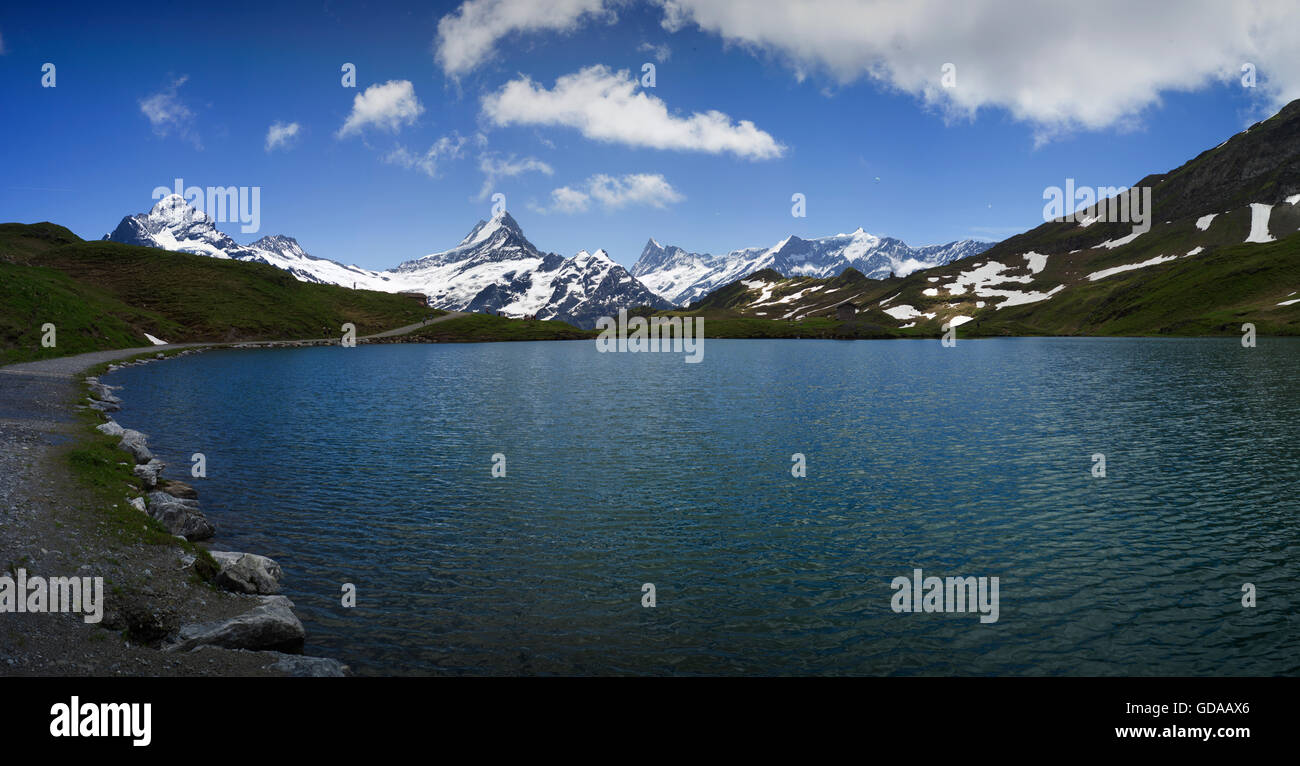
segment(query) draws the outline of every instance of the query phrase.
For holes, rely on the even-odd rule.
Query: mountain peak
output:
[[[505,209],[495,213],[490,220],[486,221],[480,219],[470,232],[460,243],[462,247],[476,244],[486,240],[499,230],[503,229],[519,237],[523,236],[521,227]]]
[[[206,213],[190,205],[183,196],[173,193],[162,198],[153,206],[147,215],[148,218],[158,220],[168,224],[172,224],[196,222],[211,222]]]
[[[598,249],[593,253],[584,249],[575,254],[574,259],[575,262],[582,262],[599,261],[613,263],[613,261],[604,249]]]

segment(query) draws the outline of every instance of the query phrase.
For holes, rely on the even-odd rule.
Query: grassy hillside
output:
[[[263,264],[245,263],[100,241],[84,242],[65,228],[46,224],[0,224],[0,363],[108,349],[147,345],[146,332],[170,342],[208,342],[331,337],[339,334],[341,325],[351,321],[362,335],[418,322],[432,313],[408,298],[390,294],[299,282],[286,272]],[[48,322],[57,326],[57,348],[41,348],[41,326]]]
[[[939,335],[945,322],[960,321],[959,335],[1238,335],[1247,321],[1265,335],[1300,335],[1300,230],[1300,100],[1169,172],[1149,175],[1134,186],[1151,188],[1150,229],[1135,236],[1132,222],[1053,220],[1002,242],[978,256],[897,279],[872,281],[850,269],[835,279],[786,278],[769,269],[720,288],[690,307],[691,311],[754,320],[732,326],[757,338],[789,331],[752,323],[767,320],[810,320],[834,318],[836,306],[847,301],[858,310],[853,323],[875,325],[891,333]],[[1090,219],[1099,218],[1100,204],[1085,211]]]
[[[470,314],[423,327],[400,337],[405,341],[456,342],[517,341],[585,339],[597,337],[595,331],[582,330],[564,322],[556,321],[513,319],[487,314]]]
[[[874,325],[887,334],[939,336],[943,324],[959,317],[971,318],[958,331],[964,337],[987,335],[1239,335],[1243,323],[1250,322],[1264,335],[1300,335],[1300,302],[1282,306],[1300,296],[1300,204],[1280,203],[1272,209],[1267,229],[1276,242],[1245,242],[1251,231],[1250,207],[1219,213],[1202,229],[1198,217],[1160,223],[1123,245],[1108,247],[1093,241],[1092,246],[1061,252],[1062,240],[1076,245],[1078,224],[1053,224],[1038,237],[1040,250],[999,247],[975,257],[892,280],[869,280],[850,270],[835,279],[785,278],[772,271],[760,272],[719,289],[690,307],[689,312],[750,321],[728,337],[788,337],[790,328],[761,328],[764,321],[777,325],[833,319],[837,305],[848,301],[859,311],[853,323]]]

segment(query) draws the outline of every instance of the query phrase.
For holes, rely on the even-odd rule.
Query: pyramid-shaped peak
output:
[[[148,214],[148,218],[161,220],[168,223],[177,223],[193,221],[207,221],[208,217],[204,212],[190,205],[182,195],[173,193],[162,198],[155,204]]]
[[[493,215],[490,221],[479,220],[470,232],[461,242],[461,246],[467,246],[477,244],[488,239],[494,234],[503,229],[519,237],[523,236],[520,226],[507,211],[501,210]]]

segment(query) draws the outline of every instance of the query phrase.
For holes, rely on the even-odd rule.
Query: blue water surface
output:
[[[1294,674],[1300,671],[1300,340],[1262,339],[1253,350],[1224,339],[967,339],[948,349],[936,341],[707,340],[699,365],[670,353],[598,353],[593,342],[392,345],[213,352],[115,372],[105,380],[124,387],[120,423],[146,432],[172,478],[186,478],[193,452],[206,455],[208,478],[191,480],[218,532],[213,549],[254,551],[277,558],[309,635],[305,652],[339,658],[363,674],[1077,674],[1182,675]],[[976,613],[895,613],[890,581],[917,568],[926,575],[999,577],[999,619],[986,625]],[[343,583],[356,586],[356,608],[340,605]],[[793,453],[805,455],[807,477],[791,476]],[[1246,582],[1256,586],[1257,607],[1241,605]],[[655,585],[656,607],[642,607],[644,583]],[[1095,453],[1105,454],[1106,477],[1092,476]],[[506,476],[491,475],[496,453],[505,456]]]

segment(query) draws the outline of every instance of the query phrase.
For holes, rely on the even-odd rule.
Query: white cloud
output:
[[[663,100],[638,89],[638,83],[625,69],[614,73],[602,64],[559,77],[552,91],[536,85],[526,76],[510,81],[498,91],[483,97],[483,115],[495,125],[565,126],[575,128],[589,139],[627,144],[631,146],[684,151],[698,151],[716,154],[727,152],[748,159],[767,159],[781,156],[785,149],[773,137],[745,119],[734,124],[729,116],[718,111],[698,112],[686,118],[670,114]]]
[[[458,134],[440,137],[424,154],[413,153],[404,146],[400,145],[383,158],[385,162],[411,169],[418,169],[431,178],[436,178],[439,167],[443,161],[458,159],[464,155],[463,150],[470,140]],[[484,139],[480,133],[476,140]]]
[[[337,134],[339,138],[359,133],[367,126],[374,126],[396,133],[405,125],[413,124],[424,109],[414,94],[412,82],[405,80],[391,80],[383,84],[370,85],[364,92],[355,95],[352,110]]]
[[[512,155],[507,158],[501,158],[493,154],[486,154],[480,157],[480,169],[484,174],[484,183],[480,191],[479,199],[486,199],[491,194],[496,183],[500,178],[516,176],[528,172],[539,172],[549,176],[553,174],[553,169],[547,163],[532,157],[517,159]]]
[[[497,43],[503,38],[512,34],[537,31],[570,32],[588,20],[601,18],[612,21],[617,18],[604,0],[467,0],[453,13],[443,17],[439,22],[435,48],[436,61],[448,76],[458,77],[481,65],[495,53]]]
[[[665,43],[657,45],[646,42],[638,46],[638,51],[651,54],[658,62],[663,63],[670,59],[672,51],[670,46]]]
[[[589,206],[590,196],[584,192],[566,186],[557,188],[552,191],[552,210],[564,213],[574,213],[586,211]],[[547,212],[544,208],[539,212]]]
[[[593,200],[607,210],[613,210],[633,205],[644,205],[662,209],[670,204],[682,201],[684,197],[660,174],[628,174],[620,177],[598,174],[590,177],[578,188],[565,186],[554,189],[551,194],[551,205],[549,210],[533,208],[541,212],[579,213],[588,210]]]
[[[267,152],[279,147],[288,147],[300,131],[300,125],[296,122],[286,124],[277,121],[270,126],[265,141],[265,148]]]
[[[194,113],[179,98],[177,90],[188,81],[188,76],[181,76],[173,81],[161,91],[150,95],[140,100],[139,105],[142,112],[150,122],[156,135],[164,137],[174,134],[191,143],[197,148],[202,148],[194,123]]]
[[[1240,88],[1241,65],[1250,61],[1259,69],[1259,95],[1276,106],[1300,96],[1300,46],[1295,46],[1295,30],[1300,28],[1300,5],[1290,0],[1227,2],[1220,0],[1177,0],[1157,1],[1097,0],[1086,4],[1013,0],[967,0],[959,5],[943,0],[803,0],[797,3],[756,3],[743,0],[658,0],[664,9],[663,26],[672,32],[692,24],[729,42],[774,55],[788,63],[800,78],[820,71],[844,84],[865,77],[917,96],[956,115],[971,116],[979,107],[1003,107],[1017,119],[1034,124],[1041,138],[1072,128],[1096,129],[1129,123],[1165,92],[1194,90],[1220,80]],[[956,65],[956,88],[943,88],[940,82],[941,66],[950,62]]]

